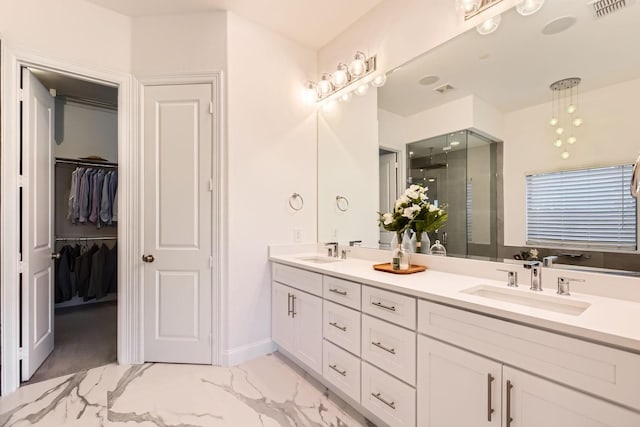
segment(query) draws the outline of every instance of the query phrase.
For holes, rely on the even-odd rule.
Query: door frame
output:
[[[214,182],[213,187],[214,194],[212,198],[212,252],[213,260],[211,303],[212,365],[219,365],[223,362],[222,353],[226,337],[223,328],[225,315],[223,302],[226,294],[223,288],[226,274],[226,256],[223,250],[227,235],[223,232],[226,216],[223,208],[226,197],[226,185],[224,163],[225,152],[224,137],[225,133],[223,111],[224,100],[223,83],[223,72],[219,70],[200,73],[189,73],[144,77],[138,78],[139,103],[137,109],[140,118],[143,118],[144,90],[146,86],[191,84],[212,84],[213,113],[212,118],[212,164],[215,169],[212,177]],[[140,345],[144,348],[144,267],[140,273],[140,299],[138,304],[140,316]],[[140,168],[140,176],[144,175],[144,151],[141,143],[139,162]],[[138,131],[138,141],[144,141],[144,126],[140,125]],[[141,225],[144,217],[144,203],[139,210],[139,219]],[[140,227],[140,243],[142,249],[144,241],[144,228]],[[144,200],[144,187],[140,186],[140,200]]]
[[[139,167],[139,145],[136,138],[138,111],[134,100],[138,89],[134,78],[129,74],[93,68],[45,57],[13,46],[3,39],[0,48],[1,61],[0,80],[2,123],[0,138],[0,169],[2,173],[0,187],[0,291],[0,394],[4,395],[17,390],[20,384],[19,353],[20,325],[20,292],[18,279],[20,270],[20,263],[18,250],[20,209],[19,200],[19,169],[20,107],[18,99],[21,66],[28,66],[56,72],[78,78],[118,87],[118,124],[119,202],[120,210],[118,230],[118,362],[122,364],[136,364],[143,363],[141,343],[141,320],[139,306],[141,300],[140,281],[141,263],[137,261],[140,251],[140,226],[137,205],[140,190]]]

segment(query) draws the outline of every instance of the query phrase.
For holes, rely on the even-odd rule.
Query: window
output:
[[[527,245],[535,245],[633,251],[637,250],[637,227],[638,211],[636,200],[630,195],[629,186],[632,174],[632,165],[616,166],[530,175],[526,177],[527,203]]]

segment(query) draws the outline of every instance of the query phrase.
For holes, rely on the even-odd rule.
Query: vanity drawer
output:
[[[416,425],[416,391],[411,387],[363,361],[362,364],[362,383],[361,390],[362,394],[361,405],[370,411],[391,427],[408,427]]]
[[[383,290],[367,286],[362,286],[362,311],[412,330],[416,330],[416,299],[414,298]]]
[[[360,310],[361,298],[361,284],[353,282],[328,276],[323,276],[323,294],[324,298],[348,306],[357,310]]]
[[[416,333],[366,315],[362,315],[362,358],[408,383],[415,386],[416,380]]]
[[[570,386],[630,407],[640,411],[640,355],[566,336],[442,305],[420,300],[419,305],[419,313],[418,326],[419,332],[504,363]]]
[[[360,344],[361,338],[360,334],[361,328],[361,316],[360,312],[339,305],[325,300],[323,312],[323,334],[325,338],[353,353],[360,356]]]
[[[324,339],[323,344],[323,376],[336,387],[357,402],[360,402],[361,372],[361,363],[360,359]]]
[[[322,296],[322,275],[312,272],[280,264],[274,263],[272,266],[272,279],[280,283],[285,284],[320,297]]]

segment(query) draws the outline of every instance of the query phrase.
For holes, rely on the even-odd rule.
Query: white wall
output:
[[[111,71],[128,72],[130,68],[131,52],[130,46],[131,30],[131,19],[82,0],[1,0],[0,5],[0,35],[10,44],[51,59]]]
[[[271,350],[270,305],[270,268],[267,255],[267,244],[290,243],[294,242],[294,230],[300,230],[302,242],[317,242],[316,171],[316,118],[314,109],[302,103],[302,83],[314,76],[317,68],[316,53],[234,14],[229,12],[227,25],[228,33],[228,115],[227,186],[228,258],[226,288],[227,326],[227,341],[224,345],[227,362],[233,364],[251,356]],[[296,214],[289,209],[288,199],[293,192],[301,193],[305,201],[304,208]]]
[[[117,162],[118,134],[117,111],[87,106],[70,102],[64,103],[56,102],[56,121],[54,153],[56,157],[77,158],[92,156],[99,156],[111,162]]]
[[[137,77],[179,74],[190,74],[226,70],[227,51],[226,18],[226,11],[205,13],[163,16],[150,16],[133,18],[132,35],[132,72]]]
[[[364,96],[353,96],[349,102],[339,103],[330,111],[318,111],[318,238],[320,242],[361,240],[364,247],[378,247],[379,236],[376,212],[380,211],[379,196],[379,162],[377,104],[377,91],[371,90]],[[335,198],[339,195],[345,197],[349,200],[348,210],[344,213],[338,209]]]
[[[504,118],[505,132],[504,155],[504,223],[505,231],[504,238],[506,246],[524,246],[526,239],[526,186],[525,175],[532,173],[584,168],[626,163],[633,163],[640,152],[638,137],[640,130],[636,103],[640,95],[640,79],[638,79],[580,94],[579,105],[584,124],[575,135],[579,140],[569,148],[571,157],[565,161],[560,158],[561,150],[551,145],[555,138],[552,128],[548,124],[551,108],[550,102],[507,113]]]

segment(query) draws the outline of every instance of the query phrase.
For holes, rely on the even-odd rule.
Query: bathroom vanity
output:
[[[339,260],[301,254],[276,255],[272,250],[272,336],[282,352],[368,417],[391,426],[516,426],[574,427],[595,426],[640,427],[640,303],[576,292],[568,296],[558,296],[551,277],[541,293],[530,291],[525,274],[519,288],[507,287],[506,282],[433,270],[411,275],[396,275],[372,270],[373,261],[360,259]]]

